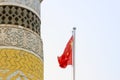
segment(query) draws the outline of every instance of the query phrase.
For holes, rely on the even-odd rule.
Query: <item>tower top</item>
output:
[[[0,0],[0,5],[11,5],[23,7],[27,9],[32,10],[32,12],[37,13],[35,14],[40,15],[40,3],[44,0]]]

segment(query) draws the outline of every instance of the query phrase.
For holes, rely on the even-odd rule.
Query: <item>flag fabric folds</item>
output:
[[[66,46],[63,53],[60,57],[58,57],[59,66],[62,68],[66,68],[68,64],[69,65],[72,65],[72,51],[73,41],[73,37],[72,35]]]

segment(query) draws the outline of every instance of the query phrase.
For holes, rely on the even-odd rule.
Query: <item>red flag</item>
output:
[[[67,65],[72,65],[72,49],[73,39],[73,35],[68,42],[63,53],[60,57],[58,57],[59,66],[62,68],[66,68]]]

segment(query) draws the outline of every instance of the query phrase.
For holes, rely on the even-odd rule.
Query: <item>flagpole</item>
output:
[[[75,38],[76,32],[75,34],[76,30],[76,27],[73,27],[72,36],[73,34],[73,59],[72,57],[73,63],[73,80],[77,80],[75,78]]]

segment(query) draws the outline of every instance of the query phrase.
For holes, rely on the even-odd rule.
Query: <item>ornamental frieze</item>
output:
[[[21,48],[26,49],[26,50],[34,52],[36,54],[42,58],[43,57],[42,54],[43,53],[42,50],[42,42],[40,38],[37,34],[33,33],[34,32],[26,29],[25,29],[17,27],[13,27],[9,26],[11,27],[6,26],[8,27],[4,26],[5,27],[1,26],[0,29],[0,46],[8,46],[6,47],[11,46]]]

